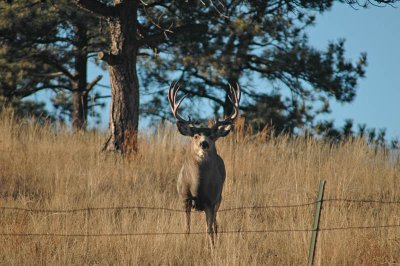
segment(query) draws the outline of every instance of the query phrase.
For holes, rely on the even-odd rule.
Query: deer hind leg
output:
[[[185,206],[186,222],[186,232],[184,233],[189,234],[190,232],[190,217],[192,205],[192,201],[191,198],[190,198],[185,201]]]
[[[214,230],[215,212],[215,208],[211,207],[207,207],[209,208],[205,208],[206,218],[207,227],[207,231],[210,241],[212,247],[214,247]]]

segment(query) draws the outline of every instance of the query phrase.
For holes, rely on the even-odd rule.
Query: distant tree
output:
[[[57,119],[53,115],[49,113],[46,107],[44,102],[40,102],[31,100],[23,100],[19,98],[7,99],[0,95],[0,113],[8,109],[12,109],[13,113],[16,118],[25,118],[23,119],[30,118],[28,119],[34,118],[36,122],[42,124],[48,122],[53,122]]]
[[[277,130],[292,133],[297,129],[312,125],[316,115],[330,111],[329,104],[332,99],[341,102],[351,102],[354,98],[358,81],[364,74],[366,63],[366,55],[362,54],[356,61],[352,62],[345,57],[344,41],[331,42],[324,51],[311,47],[305,30],[314,24],[315,14],[328,11],[334,1],[243,1],[227,0],[214,2],[214,11],[202,17],[196,17],[189,13],[184,16],[208,25],[207,35],[200,40],[178,39],[177,44],[159,53],[158,59],[147,64],[147,71],[143,76],[147,87],[166,86],[172,77],[179,77],[183,91],[210,101],[215,107],[214,114],[222,107],[224,116],[230,113],[232,107],[226,93],[230,84],[240,83],[246,100],[241,105],[243,113],[248,122],[259,128],[272,124]],[[165,95],[155,93],[150,103],[157,103],[159,108],[166,108]],[[155,113],[160,113],[150,104],[146,110],[151,110]]]
[[[2,18],[0,22],[0,42],[2,46],[0,53],[0,74],[1,78],[0,91],[6,102],[23,102],[15,99],[21,99],[31,95],[41,90],[50,89],[71,97],[63,98],[66,102],[62,106],[70,106],[69,114],[71,118],[73,127],[79,129],[85,129],[87,124],[88,102],[88,96],[101,77],[96,77],[93,81],[87,82],[87,71],[88,59],[105,45],[105,39],[101,37],[99,23],[95,18],[70,5],[64,0],[55,0],[48,3],[44,1],[14,1],[10,4],[0,3]]]
[[[13,6],[4,2],[0,2],[0,96],[2,99],[2,106],[11,106],[17,110],[19,114],[25,114],[27,110],[33,110],[30,108],[25,109],[26,105],[20,100],[46,88],[52,88],[58,81],[61,75],[60,71],[49,65],[37,60],[37,55],[48,46],[43,42],[44,36],[50,35],[55,32],[51,25],[55,25],[55,19],[52,17],[48,17],[47,21],[40,19],[39,13],[44,15],[39,5],[33,3],[26,5],[28,3],[14,3]],[[38,103],[35,108],[39,113],[44,111],[43,104]],[[40,48],[33,44],[35,41],[40,43]],[[31,101],[29,107],[36,105]]]
[[[365,139],[368,143],[372,144],[376,147],[391,148],[396,148],[397,143],[395,139],[389,142],[386,138],[386,129],[381,129],[369,128],[364,124],[359,124],[357,129],[354,129],[354,124],[352,119],[346,119],[344,125],[340,128],[335,127],[334,121],[324,121],[317,123],[317,124],[313,133],[317,136],[323,139],[333,143],[339,143],[348,140],[352,138],[361,138]]]
[[[95,17],[82,11],[74,6],[70,6],[70,1],[59,1],[54,3],[58,9],[59,17],[61,23],[65,20],[61,33],[67,34],[69,40],[66,44],[69,46],[64,53],[71,63],[71,65],[63,66],[61,61],[57,67],[61,69],[69,79],[71,89],[67,91],[71,94],[71,114],[73,127],[79,129],[85,129],[87,125],[87,120],[89,108],[89,94],[102,78],[101,74],[89,82],[87,71],[89,58],[95,56],[97,52],[107,46],[107,38],[102,34],[100,24]],[[93,96],[97,95],[92,93]]]

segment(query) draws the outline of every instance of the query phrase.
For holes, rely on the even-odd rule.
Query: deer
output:
[[[173,115],[176,120],[176,125],[179,132],[184,136],[190,137],[191,142],[190,149],[190,154],[184,162],[177,179],[177,189],[180,199],[183,203],[184,211],[186,214],[186,235],[190,234],[190,215],[192,209],[205,212],[207,231],[212,247],[214,247],[214,237],[218,232],[218,227],[216,219],[217,212],[222,200],[222,193],[226,175],[226,171],[224,161],[217,152],[215,143],[218,139],[226,136],[233,130],[234,124],[239,114],[239,105],[241,94],[240,88],[237,83],[235,88],[229,85],[228,97],[233,106],[231,115],[222,120],[216,120],[213,126],[209,127],[203,127],[197,126],[195,122],[190,119],[186,120],[177,112],[182,102],[189,94],[185,94],[180,100],[177,101],[177,95],[180,88],[175,82],[171,84],[168,95],[168,99]]]

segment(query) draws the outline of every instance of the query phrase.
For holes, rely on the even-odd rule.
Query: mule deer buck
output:
[[[187,94],[182,97],[178,102],[176,100],[179,89],[176,85],[178,83],[173,83],[170,87],[168,97],[170,106],[174,115],[179,132],[183,135],[191,137],[191,148],[190,155],[184,163],[181,169],[178,177],[177,186],[178,193],[184,204],[186,215],[186,233],[190,233],[190,216],[192,208],[199,211],[204,211],[206,216],[207,231],[211,241],[211,245],[214,246],[214,234],[217,235],[217,228],[216,215],[222,199],[222,192],[226,174],[224,162],[217,152],[215,143],[218,138],[227,136],[229,132],[233,129],[233,124],[239,115],[240,87],[237,85],[235,90],[231,85],[228,96],[233,106],[232,114],[228,117],[221,121],[217,120],[211,128],[207,127],[196,127],[193,121],[184,119],[178,113],[178,109]]]

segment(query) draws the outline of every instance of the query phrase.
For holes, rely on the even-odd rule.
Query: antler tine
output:
[[[229,84],[230,92],[230,94],[228,94],[228,97],[231,102],[234,106],[238,106],[238,101],[239,103],[238,96],[235,91],[233,87]]]
[[[179,122],[186,123],[190,123],[190,122],[182,118],[178,113],[178,109],[182,102],[188,95],[189,94],[185,94],[178,102],[176,102],[177,94],[180,88],[180,86],[177,86],[177,80],[170,85],[168,96],[169,103],[174,116]]]
[[[173,83],[171,83],[168,94],[168,99],[172,112],[174,111],[173,106],[173,91],[175,87],[175,83],[176,84],[174,81]]]
[[[233,114],[228,118],[233,121],[234,120],[237,118],[239,112],[238,107],[239,109],[240,93],[240,88],[237,82],[236,84],[237,92],[229,83],[230,91],[229,98],[233,106]]]
[[[230,124],[234,122],[238,116],[239,112],[239,105],[241,94],[240,87],[237,82],[236,85],[236,91],[229,83],[229,90],[228,97],[233,106],[233,110],[232,114],[228,117],[221,121],[219,121],[217,120],[214,126],[215,127],[217,127],[221,125],[225,125]]]
[[[241,96],[241,94],[240,87],[238,83],[236,83],[237,92],[236,90],[235,92],[235,90],[229,83],[230,89],[230,91],[234,98],[232,101],[232,97],[231,99],[230,95],[228,95],[231,101],[234,105],[238,107],[239,105],[240,100]]]
[[[238,83],[236,83],[237,93],[238,91],[237,96],[237,101],[239,104],[241,97],[241,91],[240,87]]]

